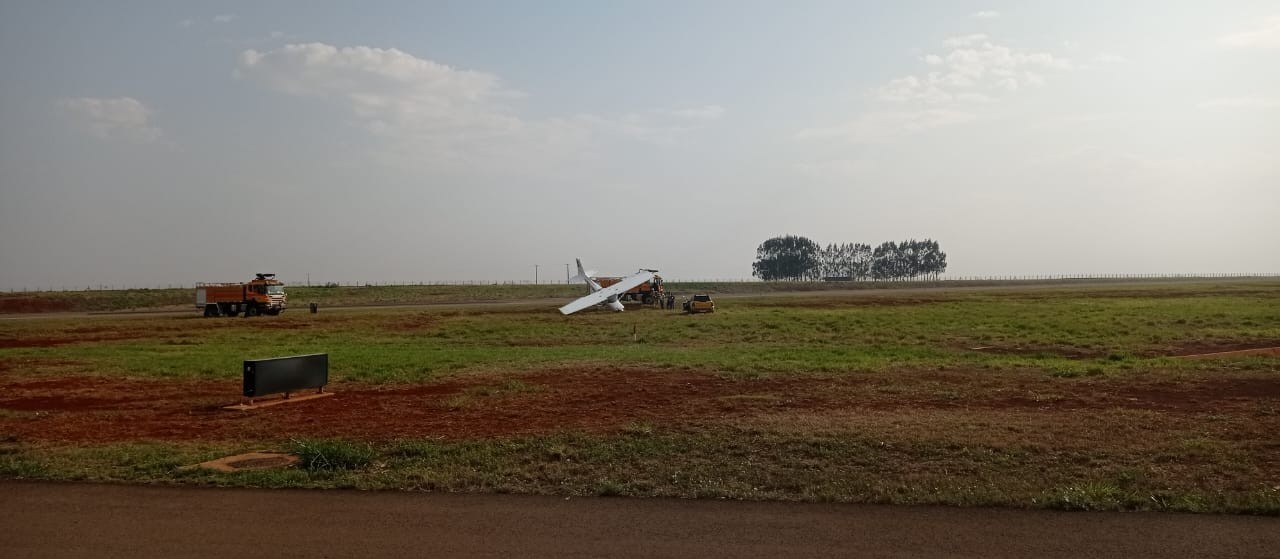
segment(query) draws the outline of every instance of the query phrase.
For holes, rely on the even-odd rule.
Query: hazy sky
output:
[[[288,281],[499,280],[559,277],[576,255],[603,273],[658,267],[667,278],[747,278],[757,245],[774,234],[804,234],[822,243],[934,237],[949,254],[951,274],[1280,271],[1280,5],[1273,1],[1027,2],[581,2],[0,2],[0,288],[243,280],[258,270],[275,272]]]

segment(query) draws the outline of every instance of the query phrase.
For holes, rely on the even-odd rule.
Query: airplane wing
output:
[[[564,306],[559,309],[562,314],[567,315],[607,301],[611,297],[619,295],[635,287],[652,280],[655,274],[648,271],[642,271],[625,278],[614,284],[578,299]]]

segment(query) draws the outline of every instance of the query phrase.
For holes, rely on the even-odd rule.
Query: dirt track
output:
[[[346,436],[373,440],[425,436],[461,438],[547,433],[566,430],[607,432],[639,420],[660,425],[751,417],[765,414],[807,412],[827,414],[889,410],[901,411],[937,409],[1072,411],[1094,409],[1145,409],[1177,414],[1221,413],[1238,408],[1247,414],[1259,402],[1280,402],[1280,379],[1210,379],[1198,383],[1114,385],[1082,382],[1063,384],[1044,376],[997,382],[996,389],[978,391],[960,402],[921,395],[883,394],[877,389],[888,383],[896,387],[979,384],[963,371],[904,372],[888,377],[855,376],[825,379],[820,384],[802,376],[739,380],[685,371],[603,367],[566,367],[505,376],[469,375],[424,384],[383,386],[358,385],[338,386],[336,398],[244,413],[223,411],[219,407],[236,402],[237,383],[231,381],[153,380],[100,377],[34,378],[0,378],[0,409],[11,413],[0,421],[0,428],[24,441],[101,442],[143,439],[170,440],[265,440],[296,436]],[[1048,402],[1027,395],[1052,390],[1058,395]]]
[[[1198,557],[1273,557],[1280,546],[1280,519],[1260,517],[1131,513],[1066,513],[1039,511],[636,499],[571,499],[518,496],[160,488],[79,484],[0,483],[0,550],[8,557],[305,557],[807,557],[836,556],[881,557]]]

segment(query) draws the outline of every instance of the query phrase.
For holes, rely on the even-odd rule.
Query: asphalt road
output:
[[[1280,557],[1280,518],[1142,513],[1069,513],[1044,511],[605,498],[565,498],[498,495],[460,495],[387,492],[256,490],[0,482],[0,556],[12,558],[77,557],[423,557],[870,557],[1076,558],[1085,557]]]

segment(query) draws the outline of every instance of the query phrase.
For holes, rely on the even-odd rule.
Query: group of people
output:
[[[675,310],[675,296],[671,294],[658,293],[653,300],[657,305],[660,308],[668,310]]]

